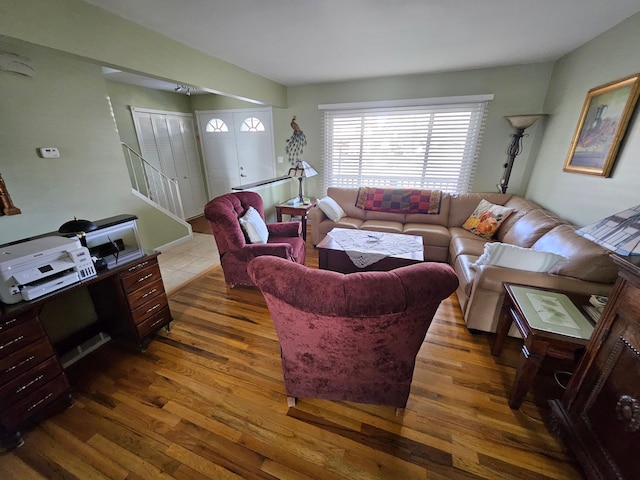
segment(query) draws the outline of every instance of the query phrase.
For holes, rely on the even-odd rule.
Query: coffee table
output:
[[[368,232],[374,234],[379,238],[389,240],[390,236],[401,235],[410,239],[409,241],[415,244],[415,251],[407,253],[397,254],[392,254],[372,264],[362,268],[355,266],[343,247],[328,235],[317,244],[319,264],[319,268],[344,273],[350,273],[366,271],[387,271],[424,261],[422,238],[419,236],[378,232]]]

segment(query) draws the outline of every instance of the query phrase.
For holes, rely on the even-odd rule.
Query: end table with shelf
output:
[[[286,203],[275,205],[276,211],[277,222],[283,222],[282,214],[292,217],[301,217],[303,241],[304,239],[306,242],[307,216],[310,209],[315,205],[314,201],[307,203],[300,203],[293,205]]]
[[[534,287],[505,283],[504,287],[506,295],[502,308],[495,338],[491,351],[494,356],[500,355],[511,324],[515,323],[523,339],[522,350],[509,400],[509,406],[513,409],[519,408],[531,386],[544,358],[549,357],[558,359],[575,360],[582,355],[594,328],[592,323],[581,310],[582,306],[588,304],[589,295],[580,295]]]

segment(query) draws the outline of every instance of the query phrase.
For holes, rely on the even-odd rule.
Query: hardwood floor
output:
[[[547,400],[562,394],[550,375],[559,365],[546,365],[520,410],[514,412],[506,405],[521,342],[510,338],[500,358],[490,355],[491,334],[472,335],[466,330],[455,294],[441,305],[418,357],[411,394],[404,416],[395,417],[394,408],[299,398],[296,408],[287,408],[277,338],[260,292],[254,289],[237,287],[227,295],[219,266],[171,295],[170,304],[174,318],[171,333],[160,332],[144,354],[111,343],[74,365],[68,373],[74,387],[75,405],[26,432],[24,446],[0,455],[0,479],[52,479],[329,479],[580,479],[580,475],[564,447],[546,429]],[[317,268],[317,254],[310,246],[308,264]]]

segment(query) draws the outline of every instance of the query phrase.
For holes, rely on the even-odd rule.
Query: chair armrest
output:
[[[248,244],[244,247],[242,249],[231,252],[237,259],[247,262],[256,257],[266,255],[280,257],[286,259],[291,259],[293,256],[293,246],[287,243],[270,243],[265,244],[261,243],[255,244]]]
[[[269,232],[269,234],[278,237],[297,237],[301,236],[302,230],[301,226],[301,222],[295,221],[291,221],[289,222],[284,222],[267,224],[267,228]]]

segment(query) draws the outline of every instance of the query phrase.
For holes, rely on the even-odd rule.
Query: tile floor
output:
[[[213,235],[198,233],[194,232],[191,240],[164,251],[158,257],[161,271],[166,290],[169,294],[209,269],[220,264],[219,259],[219,255]]]

